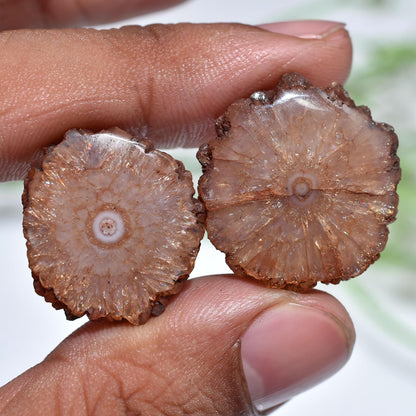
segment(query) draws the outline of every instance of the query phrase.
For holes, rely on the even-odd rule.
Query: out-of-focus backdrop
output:
[[[389,243],[380,260],[367,271],[364,276],[335,287],[322,287],[341,300],[350,312],[357,329],[357,343],[350,362],[335,376],[284,405],[275,413],[282,416],[297,415],[346,415],[411,416],[416,415],[415,395],[416,391],[416,219],[414,215],[416,202],[416,3],[412,0],[293,0],[289,2],[270,0],[192,0],[171,9],[122,22],[116,26],[124,24],[174,23],[182,21],[201,22],[235,21],[252,24],[259,24],[279,20],[326,19],[346,22],[354,43],[354,61],[351,76],[346,87],[357,104],[366,104],[372,109],[374,120],[387,122],[395,127],[400,139],[399,153],[404,177],[399,187],[400,200],[398,220],[392,225]],[[33,291],[31,275],[27,265],[24,240],[22,235],[20,198],[22,183],[0,183],[0,317],[0,386],[41,360],[66,336],[85,322],[85,318],[74,322],[66,321],[62,312],[57,312]],[[192,276],[228,272],[223,255],[215,250],[205,238]],[[172,151],[197,177],[201,173],[193,150]]]

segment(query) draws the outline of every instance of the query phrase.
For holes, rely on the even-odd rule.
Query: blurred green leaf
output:
[[[368,52],[365,57],[366,62],[354,71],[346,87],[357,104],[369,105],[373,113],[381,117],[383,121],[393,122],[399,137],[399,155],[401,160],[402,180],[398,187],[398,191],[400,199],[398,216],[396,222],[389,226],[390,232],[389,240],[386,249],[381,255],[380,262],[416,271],[416,257],[414,253],[416,249],[416,222],[414,215],[416,204],[416,170],[415,166],[416,156],[416,123],[412,99],[416,93],[416,43],[405,41],[399,43],[381,44],[373,44],[368,47]],[[384,120],[384,116],[391,118]]]
[[[349,80],[346,85],[348,90],[353,98],[358,102],[367,102],[366,97],[371,96],[374,90],[393,79],[401,71],[414,68],[416,74],[416,42],[404,42],[398,43],[375,45],[368,51],[364,65],[360,68],[353,71]],[[405,83],[405,80],[400,81]]]

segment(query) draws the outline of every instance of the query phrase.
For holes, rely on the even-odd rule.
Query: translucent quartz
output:
[[[274,91],[254,93],[250,98],[236,101],[217,122],[218,138],[201,148],[198,155],[205,171],[199,182],[199,194],[206,207],[208,236],[217,248],[226,253],[227,264],[237,273],[265,280],[270,286],[303,290],[312,287],[319,281],[336,283],[361,273],[378,258],[387,241],[387,224],[396,218],[398,199],[396,189],[400,176],[399,160],[396,154],[398,140],[392,128],[385,124],[374,123],[367,107],[356,107],[341,86],[334,85],[325,90],[313,87],[307,80],[296,74],[285,74]]]
[[[111,320],[125,319],[134,324],[145,323],[154,308],[160,311],[164,298],[179,291],[182,281],[187,278],[193,267],[203,233],[201,217],[202,207],[193,197],[194,192],[191,175],[182,164],[165,153],[153,149],[149,141],[137,142],[120,129],[95,134],[71,129],[66,135],[65,140],[48,152],[39,168],[33,169],[27,180],[24,197],[24,231],[27,241],[29,264],[34,276],[36,290],[56,307],[65,309],[69,317],[77,317],[86,314],[92,319],[104,317]]]

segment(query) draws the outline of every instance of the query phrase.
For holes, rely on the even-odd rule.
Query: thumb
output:
[[[227,415],[250,414],[271,408],[324,379],[339,369],[348,359],[354,339],[354,331],[349,316],[340,304],[327,294],[316,291],[301,295],[292,292],[267,289],[254,282],[243,281],[233,276],[211,276],[188,281],[184,291],[170,303],[165,313],[141,327],[134,327],[127,324],[89,323],[69,337],[41,363],[7,385],[0,390],[0,413],[10,415],[26,414],[30,410],[31,415],[161,415]]]

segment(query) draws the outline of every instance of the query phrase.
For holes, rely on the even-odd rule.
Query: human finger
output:
[[[0,30],[7,30],[23,28],[39,28],[73,26],[97,24],[120,20],[126,18],[166,8],[175,5],[185,0],[66,0],[5,0],[1,2],[0,13]]]
[[[278,33],[279,24],[267,26],[269,30],[237,24],[194,25],[190,24],[126,27],[119,30],[101,31],[92,30],[26,31],[7,32],[0,35],[0,47],[3,54],[0,63],[0,180],[20,178],[27,172],[29,162],[37,150],[60,140],[66,130],[76,127],[97,130],[117,126],[138,135],[147,135],[158,147],[199,146],[214,135],[214,121],[230,103],[255,91],[272,88],[284,72],[297,71],[318,85],[327,85],[333,81],[343,82],[348,75],[351,62],[351,46],[348,34],[340,23],[322,22],[314,26],[315,38],[311,38],[310,29],[306,24],[304,37],[300,37],[299,24],[296,25],[296,36],[289,36],[287,23],[283,35]]]
[[[335,299],[324,293],[316,291],[304,294],[268,289],[258,283],[240,279],[234,276],[211,276],[188,281],[183,291],[168,305],[164,314],[147,322],[144,326],[134,327],[127,324],[89,323],[68,338],[40,364],[0,389],[0,414],[26,414],[29,408],[32,415],[64,415],[67,408],[79,416],[136,414],[155,415],[198,415],[219,414],[223,415],[254,414],[253,406],[262,411],[269,409],[318,383],[338,370],[348,360],[354,341],[354,330],[347,312]]]

